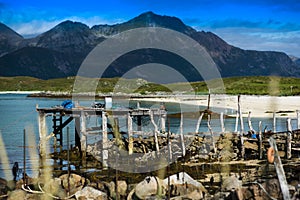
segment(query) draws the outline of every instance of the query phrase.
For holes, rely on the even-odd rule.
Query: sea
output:
[[[38,147],[39,140],[38,119],[38,113],[36,110],[36,105],[40,108],[48,108],[61,105],[66,99],[60,98],[44,98],[28,97],[28,94],[1,93],[0,96],[0,112],[1,116],[0,125],[0,177],[9,180],[13,180],[12,172],[12,168],[15,162],[18,162],[20,171],[25,168],[28,175],[33,177],[38,175],[39,154]],[[273,123],[273,119],[269,118],[252,118],[252,125],[255,130],[258,130],[259,123],[261,120],[263,129],[272,130]],[[194,133],[197,122],[197,119],[189,119],[183,120],[183,134]],[[180,134],[180,118],[170,118],[167,122],[167,129],[176,134]],[[168,113],[175,113],[183,107],[175,103],[164,103]],[[226,131],[235,131],[235,118],[226,118],[224,121]],[[278,118],[276,122],[276,128],[277,132],[286,131],[286,118]],[[210,123],[211,128],[214,133],[219,133],[221,129],[220,119],[212,119]],[[153,102],[141,101],[139,107],[150,108],[160,108],[161,102]],[[74,123],[72,122],[68,125],[69,129],[69,140],[70,144],[75,144],[74,133]],[[199,129],[200,134],[209,132],[206,119],[203,119]],[[143,122],[143,130],[151,132],[154,128],[148,118],[148,122]],[[87,124],[99,125],[102,119],[96,118],[88,118]],[[48,134],[52,132],[52,117],[47,117]],[[88,143],[92,143],[99,140],[99,136],[95,135],[88,138]],[[87,99],[80,102],[81,106],[90,106],[93,102]],[[121,120],[120,125],[121,132],[126,130],[126,122]],[[113,107],[118,108],[123,107],[122,103],[113,101]],[[129,107],[135,107],[138,103],[134,101],[127,103]],[[248,129],[248,125],[247,118],[243,119],[246,132]],[[292,119],[292,126],[296,128],[296,119]],[[227,114],[231,114],[235,110],[227,110]],[[63,148],[67,148],[67,144],[65,139]],[[157,124],[159,124],[159,119],[154,119]],[[201,110],[206,108],[197,108]],[[191,107],[190,110],[195,109]],[[66,130],[64,128],[64,135]],[[184,107],[188,110],[189,108]]]

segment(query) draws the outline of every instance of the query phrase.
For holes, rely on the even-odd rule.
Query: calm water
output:
[[[23,169],[23,131],[25,128],[27,136],[26,153],[26,172],[33,177],[37,172],[33,166],[38,164],[38,150],[36,147],[38,144],[38,118],[36,110],[36,103],[41,107],[50,107],[60,105],[65,99],[32,98],[30,98],[23,94],[0,94],[0,109],[1,115],[0,126],[0,130],[4,144],[4,146],[0,146],[1,153],[0,168],[0,177],[12,179],[11,170],[14,162],[19,162],[19,167]],[[258,119],[252,118],[253,129],[258,130],[258,122],[263,121],[263,127],[267,126],[268,130],[272,129],[272,119]],[[190,119],[184,119],[184,133],[195,131],[196,120]],[[171,131],[175,133],[179,133],[179,127],[180,119],[171,118],[169,122]],[[235,119],[225,119],[225,127],[226,131],[233,131],[235,126]],[[277,119],[277,131],[286,131],[286,119]],[[211,121],[211,125],[214,132],[220,132],[220,120],[215,119]],[[178,105],[174,104],[166,104],[169,113],[178,111]],[[71,144],[74,144],[74,123],[69,124],[70,130],[70,140]],[[145,102],[140,104],[143,107],[159,107],[160,103]],[[207,121],[203,120],[200,128],[200,132],[208,132]],[[88,125],[101,123],[101,119],[95,118],[90,118],[87,123]],[[153,130],[153,126],[150,123],[143,126],[143,130],[148,131]],[[51,133],[51,117],[47,117],[48,133]],[[126,130],[126,122],[121,120],[120,125],[121,130]],[[88,142],[92,143],[99,139],[94,136],[88,138]],[[79,104],[87,106],[91,105],[90,101],[84,101]],[[9,160],[6,164],[3,157],[5,151]],[[245,117],[244,121],[246,130],[248,129],[247,120]],[[292,120],[293,127],[296,127],[296,120]],[[136,103],[131,101],[130,106],[134,107]],[[63,144],[66,146],[66,139]],[[158,123],[159,119],[155,119]],[[9,177],[5,176],[7,173]]]

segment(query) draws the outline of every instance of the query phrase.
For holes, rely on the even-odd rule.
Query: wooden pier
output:
[[[78,147],[82,157],[85,158],[85,154],[81,153],[86,150],[87,144],[87,135],[96,133],[102,136],[102,145],[103,149],[102,154],[102,161],[103,167],[107,167],[108,151],[106,147],[108,140],[108,129],[110,125],[108,122],[109,121],[114,123],[113,127],[118,127],[119,118],[125,118],[127,121],[127,136],[129,140],[128,148],[129,150],[129,154],[132,154],[132,137],[137,134],[142,133],[142,118],[147,116],[151,119],[156,116],[160,118],[160,127],[157,126],[153,120],[150,120],[155,128],[153,134],[157,139],[157,135],[160,131],[164,132],[166,122],[167,112],[164,107],[157,109],[140,108],[139,105],[136,109],[124,108],[119,109],[106,108],[80,107],[75,107],[71,109],[67,109],[62,107],[46,108],[42,108],[36,107],[39,116],[40,156],[46,156],[46,144],[49,139],[53,137],[54,139],[54,146],[58,145],[59,149],[62,150],[63,146],[63,137],[64,139],[63,129],[73,121],[75,122],[75,146]],[[96,127],[87,127],[87,117],[91,116],[100,117],[102,122]],[[52,124],[53,130],[51,134],[47,135],[46,117],[52,117]],[[137,130],[133,130],[133,118],[137,123]],[[113,135],[118,139],[120,139],[120,135]]]

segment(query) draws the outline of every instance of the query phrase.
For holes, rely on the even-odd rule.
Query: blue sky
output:
[[[90,26],[98,24],[111,24],[124,22],[144,12],[149,11],[162,15],[175,16],[179,18],[186,24],[198,30],[210,31],[216,34],[230,44],[245,49],[282,51],[290,55],[300,57],[300,0],[250,0],[245,1],[241,0],[226,0],[228,1],[217,0],[110,0],[105,1],[99,0],[72,1],[66,0],[0,0],[0,21],[12,28],[20,34],[26,37],[44,32],[50,29],[59,23],[65,20],[70,20],[82,22]]]

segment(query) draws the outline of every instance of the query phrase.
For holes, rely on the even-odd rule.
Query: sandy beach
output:
[[[273,117],[273,113],[276,112],[276,117],[295,118],[297,117],[297,110],[300,110],[300,96],[267,96],[245,95],[240,95],[240,104],[242,112],[244,117],[248,116],[249,112],[251,112],[251,117],[259,117],[264,118],[269,117]],[[220,110],[222,110],[229,115],[235,116],[238,108],[238,95],[211,95],[210,102],[210,107],[213,111],[215,107],[216,108],[224,108]],[[200,95],[195,96],[173,96],[162,98],[146,98],[141,100],[149,101],[172,102],[182,103],[194,105],[204,106],[208,106],[208,95]]]

